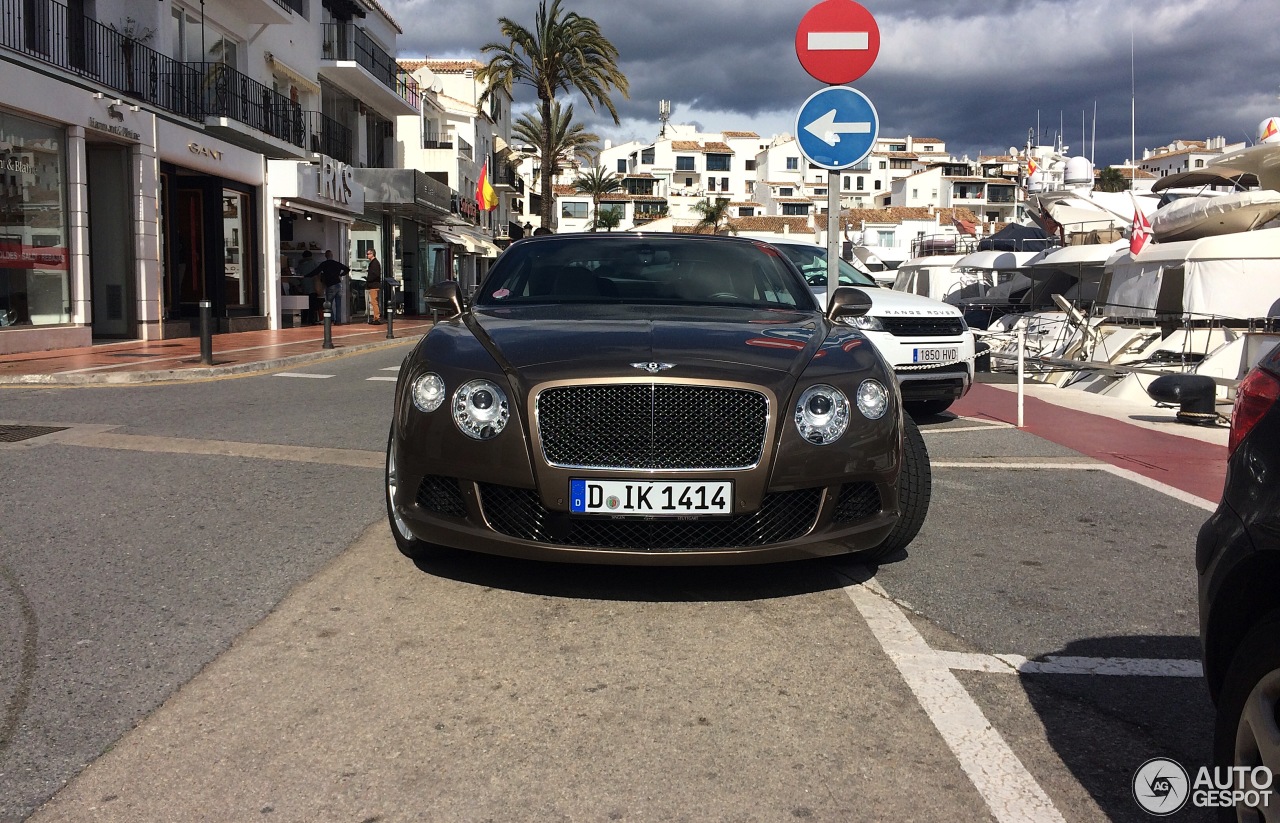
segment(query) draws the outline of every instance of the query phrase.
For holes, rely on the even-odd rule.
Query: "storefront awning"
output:
[[[443,241],[456,245],[461,246],[466,249],[468,253],[476,253],[476,246],[467,238],[462,235],[436,228],[436,231]]]
[[[453,226],[453,233],[465,238],[474,253],[487,257],[496,257],[502,250],[485,235],[463,226]]]
[[[272,70],[286,77],[301,89],[316,94],[321,94],[321,88],[304,73],[280,59],[271,52],[267,52],[265,56],[266,62],[271,66]]]

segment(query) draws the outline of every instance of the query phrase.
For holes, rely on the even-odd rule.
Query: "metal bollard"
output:
[[[384,302],[384,313],[386,320],[386,339],[394,339],[394,335],[393,331],[395,307],[394,288],[385,289],[386,295]]]
[[[333,349],[334,345],[332,341],[332,301],[326,299],[323,304],[323,338],[322,349]]]
[[[200,341],[201,361],[202,365],[213,365],[211,315],[211,301],[202,299],[199,303],[200,321]]]

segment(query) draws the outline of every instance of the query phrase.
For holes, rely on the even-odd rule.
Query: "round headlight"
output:
[[[806,389],[799,397],[794,412],[795,424],[800,434],[809,442],[821,445],[833,442],[843,434],[849,422],[849,404],[846,396],[839,390],[829,385],[817,384]]]
[[[411,389],[411,394],[415,407],[424,412],[433,412],[441,406],[446,397],[446,389],[443,379],[433,373],[428,373],[420,376],[414,380]]]
[[[858,389],[856,397],[857,406],[862,414],[869,419],[875,420],[883,416],[889,408],[889,395],[887,389],[879,382],[873,379],[863,380]]]
[[[461,431],[474,439],[487,440],[501,433],[509,419],[509,407],[506,393],[497,385],[490,380],[478,379],[464,384],[454,393],[452,409],[455,422]]]

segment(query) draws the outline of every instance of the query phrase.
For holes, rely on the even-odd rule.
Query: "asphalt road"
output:
[[[65,430],[0,449],[0,821],[799,820],[1145,820],[1130,791],[1133,772],[1150,757],[1169,756],[1191,769],[1206,762],[1212,709],[1193,667],[1197,655],[1192,542],[1208,512],[1112,474],[1080,468],[1080,456],[1018,430],[938,417],[924,425],[935,470],[934,505],[908,555],[870,570],[849,559],[750,568],[662,570],[544,565],[449,552],[417,567],[396,552],[383,518],[380,469],[400,348],[313,363],[295,372],[329,377],[260,376],[168,385],[0,390],[0,422],[65,426]],[[1173,820],[1204,819],[1188,809]]]

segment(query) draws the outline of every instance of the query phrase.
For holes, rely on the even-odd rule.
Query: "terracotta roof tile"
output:
[[[724,142],[710,141],[704,145],[703,150],[704,152],[713,153],[721,153],[730,154],[734,153],[732,148]]]
[[[701,151],[701,144],[695,141],[673,140],[671,145],[673,150],[678,151]]]
[[[396,62],[408,71],[415,71],[420,68],[425,67],[436,73],[451,74],[462,74],[467,68],[476,71],[484,67],[483,63],[473,59],[401,59]]]
[[[750,231],[782,233],[785,225],[791,234],[804,234],[813,235],[814,229],[809,225],[808,218],[800,216],[769,216],[742,217],[732,220],[731,224],[740,231]]]
[[[760,135],[752,131],[725,131],[721,133],[725,139],[742,138],[754,138],[758,139]]]

